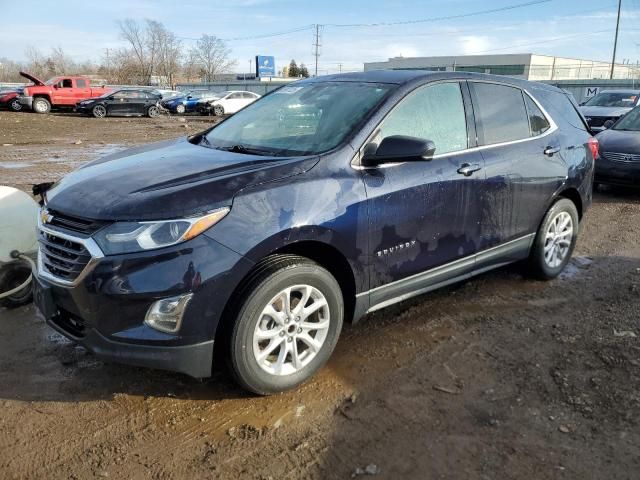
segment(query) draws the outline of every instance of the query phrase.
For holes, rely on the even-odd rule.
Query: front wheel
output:
[[[11,111],[17,112],[22,111],[23,108],[21,104],[18,100],[19,99],[14,99],[9,103],[9,107]]]
[[[176,108],[176,113],[180,114],[184,114],[186,110],[186,107],[183,105],[178,105]]]
[[[213,109],[215,115],[218,116],[223,116],[225,113],[224,108],[220,105],[215,105]]]
[[[45,114],[50,112],[51,108],[51,103],[46,98],[42,97],[38,97],[33,100],[32,107],[34,112],[41,114]]]
[[[548,211],[536,235],[529,257],[529,269],[534,277],[545,280],[557,277],[563,270],[570,259],[576,244],[579,227],[578,213],[575,204],[569,199],[559,199]]]
[[[96,118],[103,118],[107,116],[107,111],[105,106],[103,105],[97,105],[93,107],[92,112],[93,116]]]
[[[276,393],[296,387],[308,379],[324,365],[335,348],[342,326],[344,313],[342,292],[335,278],[325,269],[311,260],[301,257],[289,255],[272,257],[252,278],[241,294],[241,303],[230,338],[230,363],[236,378],[243,387],[255,393],[264,395]]]

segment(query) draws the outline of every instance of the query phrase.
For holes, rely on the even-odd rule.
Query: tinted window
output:
[[[466,120],[463,100],[459,83],[454,83],[443,83],[422,87],[408,95],[389,115],[384,121],[381,127],[380,141],[386,137],[396,135],[406,135],[431,140],[436,144],[436,154],[458,151],[467,148],[467,139]]]
[[[232,99],[238,99],[243,97],[244,96],[240,93],[233,93],[227,98]]]
[[[474,106],[474,110],[478,134],[478,140],[481,145],[486,145],[518,140],[530,137],[529,123],[522,92],[518,88],[502,85],[483,83],[471,83]]]
[[[112,96],[116,99],[124,99],[131,98],[132,96],[131,92],[127,91],[120,91],[118,92],[117,92]]]
[[[87,87],[86,80],[84,79],[78,79],[77,78],[76,83],[77,88],[85,88]]]
[[[537,105],[529,96],[525,94],[524,96],[529,118],[530,130],[532,136],[536,136],[540,135],[550,129],[550,124],[543,113]]]
[[[61,87],[64,88],[72,88],[72,80],[70,79],[63,79],[61,83]]]

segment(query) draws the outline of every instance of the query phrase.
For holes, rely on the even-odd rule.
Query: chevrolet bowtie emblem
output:
[[[40,217],[42,224],[46,224],[51,223],[54,217],[50,214],[48,210],[41,210]]]

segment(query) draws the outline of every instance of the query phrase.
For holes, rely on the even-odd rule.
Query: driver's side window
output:
[[[462,94],[459,82],[449,82],[424,86],[417,89],[402,100],[389,114],[380,127],[380,131],[375,140],[378,145],[384,138],[395,135],[405,135],[433,141],[436,147],[435,155],[459,151],[467,148],[467,125]]]

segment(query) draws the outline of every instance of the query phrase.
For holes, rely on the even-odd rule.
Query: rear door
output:
[[[497,83],[472,81],[469,85],[472,96],[478,139],[484,161],[487,179],[479,199],[482,205],[481,232],[481,251],[511,241],[517,248],[513,255],[520,256],[528,247],[527,243],[537,229],[549,201],[566,177],[567,167],[559,153],[561,145],[557,126],[536,100],[527,92],[517,87]]]
[[[111,100],[108,100],[107,107],[109,114],[118,115],[126,115],[130,108],[128,103],[130,95],[128,91],[119,91],[110,96]]]
[[[479,151],[474,148],[475,134],[466,84],[454,81],[431,84],[420,87],[409,94],[392,110],[379,126],[372,139],[376,144],[389,135],[405,135],[432,140],[437,148],[433,160],[388,164],[362,170],[367,192],[370,222],[369,235],[371,285],[370,300],[372,305],[378,305],[388,300],[440,281],[444,277],[417,275],[436,267],[466,258],[453,269],[442,273],[446,276],[456,276],[468,272],[473,266],[481,212],[476,193],[484,181],[483,160]],[[472,166],[470,174],[459,173],[466,166]]]
[[[74,99],[75,103],[91,97],[91,88],[88,80],[83,78],[78,78],[74,80],[75,84]]]

